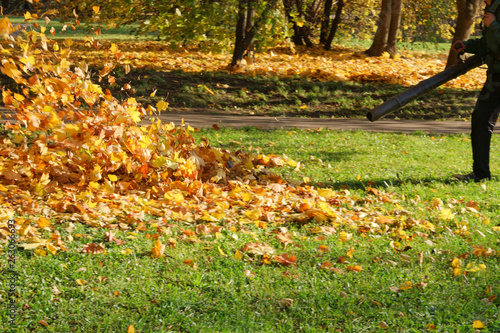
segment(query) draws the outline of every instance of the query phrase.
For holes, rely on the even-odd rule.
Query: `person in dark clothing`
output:
[[[484,60],[488,67],[487,78],[485,83],[479,95],[474,109],[472,114],[471,125],[471,138],[473,158],[473,171],[468,174],[458,174],[454,176],[460,180],[472,181],[479,181],[483,179],[491,179],[489,163],[490,151],[490,143],[494,127],[500,112],[500,22],[496,19],[500,17],[500,0],[485,0],[486,4],[486,12],[483,19],[483,34],[482,38],[455,42],[452,47],[457,53],[465,52],[482,55]]]

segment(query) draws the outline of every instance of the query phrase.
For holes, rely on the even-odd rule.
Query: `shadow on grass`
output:
[[[113,72],[117,82],[112,85],[105,83],[105,88],[109,88],[118,99],[125,99],[133,95],[144,104],[156,104],[157,100],[166,96],[172,111],[189,108],[194,109],[198,112],[213,113],[247,114],[275,116],[323,117],[337,117],[364,118],[367,111],[409,88],[404,86],[370,82],[328,82],[314,81],[307,77],[280,78],[275,76],[263,77],[256,77],[219,71],[209,72],[159,71],[151,69],[136,69],[127,74],[118,69]],[[446,88],[438,91],[432,91],[412,102],[394,114],[389,114],[386,119],[392,118],[421,120],[450,119],[461,119],[469,117],[477,96],[477,91],[467,91]],[[132,82],[133,90],[122,90],[123,85]],[[157,90],[155,97],[150,96],[153,90]],[[99,75],[93,75],[97,79]]]
[[[460,182],[451,175],[444,177],[439,177],[409,178],[401,179],[396,177],[371,181],[362,181],[355,179],[344,181],[332,181],[313,183],[311,185],[322,187],[330,187],[336,190],[348,189],[353,190],[365,190],[369,188],[380,188],[399,187],[407,184],[429,186],[429,185],[438,183],[445,184],[452,184]]]

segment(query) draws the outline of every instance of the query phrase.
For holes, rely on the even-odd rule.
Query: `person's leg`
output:
[[[489,165],[490,142],[494,127],[500,112],[500,82],[493,82],[491,77],[489,77],[479,96],[474,110],[472,114],[471,133],[471,138],[473,157],[473,173],[478,180],[491,177]]]

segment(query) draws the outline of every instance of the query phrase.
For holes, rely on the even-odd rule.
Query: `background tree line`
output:
[[[467,39],[475,27],[481,0],[275,0],[84,0],[80,1],[64,0],[2,0],[2,6],[6,11],[24,10],[30,6],[34,6],[33,10],[58,9],[60,18],[68,20],[75,19],[88,22],[94,21],[109,25],[120,25],[139,22],[138,34],[153,34],[168,41],[172,46],[195,44],[212,49],[233,49],[232,66],[237,65],[241,60],[250,55],[253,49],[274,46],[289,41],[296,45],[314,46],[319,45],[327,50],[332,49],[333,38],[368,39],[374,41],[366,53],[375,57],[387,52],[392,56],[397,53],[397,43],[402,40],[411,42],[420,41],[441,42]],[[453,63],[456,57],[450,55],[449,64]],[[94,7],[99,7],[97,14]]]

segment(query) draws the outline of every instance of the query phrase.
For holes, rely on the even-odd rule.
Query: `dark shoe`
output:
[[[477,182],[481,180],[473,173],[475,172],[471,172],[471,173],[463,175],[464,174],[458,174],[454,175],[454,177],[461,181],[473,181]]]

